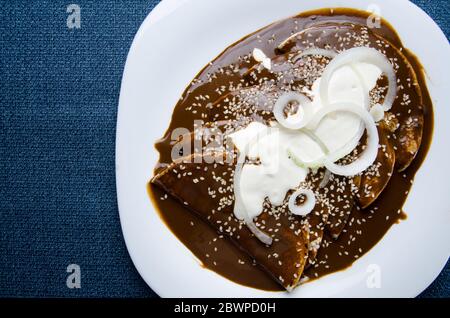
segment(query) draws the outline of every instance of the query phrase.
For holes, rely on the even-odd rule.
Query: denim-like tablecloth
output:
[[[128,255],[121,232],[116,199],[115,176],[115,126],[121,77],[128,50],[138,27],[146,16],[159,1],[155,0],[139,1],[86,1],[82,0],[52,1],[29,1],[0,0],[0,250],[0,296],[51,297],[145,297],[156,295],[144,282],[136,271]],[[449,37],[449,0],[419,1],[415,2],[428,12]],[[439,277],[422,295],[429,297],[450,297],[450,268],[448,264]],[[73,262],[81,267],[81,289],[69,289],[66,285],[66,268]],[[68,30],[66,8],[71,2],[81,6],[81,29]]]

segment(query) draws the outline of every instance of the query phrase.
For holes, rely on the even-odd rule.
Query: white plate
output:
[[[117,125],[116,158],[117,193],[122,228],[128,250],[137,269],[149,286],[162,297],[412,297],[417,295],[433,281],[445,265],[450,253],[450,208],[449,189],[450,171],[448,167],[450,126],[449,87],[448,81],[450,48],[446,38],[434,22],[420,9],[406,0],[340,0],[323,1],[259,0],[163,0],[144,21],[135,38],[128,56],[122,82]],[[297,288],[293,293],[263,291],[238,285],[202,267],[191,253],[170,231],[161,220],[151,203],[145,189],[158,157],[153,145],[156,139],[160,138],[168,126],[173,108],[184,89],[201,68],[228,46],[248,34],[275,21],[307,10],[325,7],[351,7],[365,9],[374,4],[378,5],[384,18],[391,22],[400,35],[404,45],[418,55],[426,70],[435,111],[435,131],[432,146],[425,162],[419,172],[405,207],[409,218],[393,227],[373,249],[348,269],[325,277]],[[367,280],[373,267],[369,264],[375,264],[380,270],[381,288],[368,288]]]

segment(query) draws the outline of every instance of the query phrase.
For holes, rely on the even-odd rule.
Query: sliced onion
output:
[[[322,149],[325,154],[324,156],[312,161],[305,161],[299,158],[291,148],[287,150],[288,155],[295,164],[300,167],[305,169],[307,168],[314,169],[324,167],[326,161],[335,162],[349,154],[358,146],[359,142],[363,135],[365,130],[363,121],[361,123],[360,128],[353,138],[340,148],[331,153],[329,151],[325,144],[317,136],[314,140]],[[313,132],[304,128],[303,132],[307,131],[312,133]]]
[[[288,203],[288,207],[292,214],[293,214],[301,216],[305,216],[311,212],[314,208],[316,203],[316,200],[315,195],[313,191],[309,189],[305,189],[301,188],[303,189],[299,189],[292,194],[289,199]],[[300,195],[304,195],[306,198],[306,202],[301,205],[300,206],[296,204],[296,200]]]
[[[387,58],[387,57],[375,49],[366,47],[355,47],[347,50],[339,54],[329,62],[322,75],[320,87],[320,94],[321,100],[325,105],[329,104],[328,91],[330,81],[335,71],[341,67],[354,63],[367,63],[372,64],[381,69],[382,73],[387,76],[389,83],[388,90],[383,103],[383,109],[386,111],[391,108],[396,96],[397,87],[395,71],[392,65]]]
[[[301,131],[305,134],[317,144],[321,149],[324,154],[328,155],[329,153],[329,149],[325,144],[313,131],[306,129],[302,129]]]
[[[318,159],[310,161],[305,161],[299,158],[292,150],[288,148],[287,151],[289,158],[298,166],[305,169],[315,169],[324,166],[326,156],[321,157]]]
[[[253,57],[257,62],[261,62],[265,60],[264,59],[268,58],[267,57],[264,52],[260,49],[255,47],[252,53]]]
[[[345,145],[334,151],[328,155],[328,160],[334,162],[344,157],[352,152],[358,145],[360,140],[364,134],[365,128],[364,122],[362,121],[361,121],[357,132]],[[359,105],[359,109],[363,110]]]
[[[323,188],[326,187],[329,182],[331,178],[331,174],[332,174],[327,168],[324,173],[323,179],[321,181],[319,185],[319,188]]]
[[[318,48],[312,47],[314,48],[307,49],[305,50],[294,58],[293,62],[296,63],[305,56],[315,55],[327,57],[333,59],[339,54],[332,50]],[[362,74],[359,71],[355,66],[354,63],[351,63],[350,66],[352,70],[357,76],[361,84],[363,91],[364,92],[368,91],[368,89],[365,84]],[[364,104],[366,109],[369,109],[370,101],[370,97],[368,93],[364,95]]]
[[[256,61],[260,63],[266,68],[269,70],[271,70],[272,66],[271,65],[271,59],[265,55],[265,54],[261,49],[255,48],[254,47],[253,53],[253,57]]]
[[[284,127],[290,129],[300,129],[306,126],[310,118],[312,104],[309,98],[304,95],[300,93],[291,91],[283,94],[279,97],[275,104],[273,109],[273,113],[277,121]],[[289,103],[295,101],[299,103],[299,107],[297,113],[293,116],[286,118],[284,114],[284,109]],[[300,119],[295,122],[292,121],[292,117],[300,117]]]
[[[352,113],[360,117],[364,123],[367,134],[367,143],[366,148],[355,161],[347,165],[338,165],[333,162],[338,161],[336,153],[330,153],[327,157],[324,164],[326,168],[335,174],[345,176],[352,176],[362,172],[372,165],[377,156],[379,139],[377,128],[375,123],[371,115],[366,110],[362,109],[359,105],[351,103],[335,103],[319,110],[313,117],[308,125],[308,128],[315,129],[324,117],[331,113],[342,111]],[[347,148],[353,150],[356,146],[347,144],[344,148]],[[336,152],[342,152],[342,149],[341,149]]]
[[[375,122],[378,122],[384,118],[384,111],[383,107],[379,104],[375,104],[370,110],[370,113],[373,118]]]
[[[323,166],[326,158],[329,153],[329,149],[317,135],[312,131],[304,128],[299,131],[305,134],[319,146],[324,154],[323,156],[315,160],[309,161],[305,161],[299,158],[291,148],[287,148],[288,155],[293,162],[298,166],[305,169],[309,168],[314,169],[319,168]]]
[[[263,60],[262,63],[263,66],[270,71],[272,68],[272,63],[270,58],[267,58]]]
[[[306,49],[296,56],[294,58],[293,62],[295,63],[299,60],[305,56],[309,56],[313,55],[322,56],[330,58],[333,58],[338,55],[335,51],[326,49],[317,48],[313,47],[313,48]]]
[[[267,245],[271,245],[273,241],[272,237],[271,237],[259,229],[256,225],[251,218],[246,218],[248,219],[244,219],[244,221],[251,232],[263,243]]]
[[[247,154],[250,146],[254,140],[259,136],[257,135],[252,141],[248,143],[245,150],[240,155],[237,162],[233,180],[234,180],[234,184],[235,204],[238,208],[243,214],[244,221],[249,230],[263,243],[267,245],[271,245],[273,241],[271,237],[258,228],[251,217],[248,214],[243,201],[240,186],[241,176],[242,170],[245,160]]]
[[[354,63],[350,64],[350,66],[352,70],[356,75],[361,84],[362,92],[363,90],[364,100],[364,108],[367,110],[369,110],[370,106],[370,97],[369,93],[370,93],[369,89],[366,85],[362,74],[360,72],[356,67]]]

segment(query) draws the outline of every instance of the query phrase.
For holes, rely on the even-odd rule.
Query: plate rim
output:
[[[120,187],[121,180],[118,172],[120,165],[120,147],[121,141],[119,133],[122,131],[121,126],[121,118],[124,116],[120,114],[124,111],[125,106],[121,106],[123,103],[123,84],[127,77],[127,67],[130,58],[133,54],[137,44],[144,31],[157,21],[164,18],[172,12],[184,4],[195,1],[196,0],[162,0],[148,14],[140,26],[133,40],[128,53],[122,77],[117,116],[116,129],[115,163],[116,171],[116,187],[118,208],[121,227],[128,253],[140,275],[151,289],[160,296],[165,297],[165,293],[153,284],[151,283],[151,279],[144,273],[142,271],[137,263],[136,256],[133,251],[130,240],[127,237],[123,219],[126,216],[121,208],[122,197]],[[429,17],[424,10],[423,10],[415,4],[407,0],[396,0],[406,2],[422,12],[430,21],[435,29],[441,33],[440,36],[446,39],[446,36],[436,23],[436,22]],[[414,296],[418,295],[432,283],[440,273],[445,266],[446,262],[444,262],[431,281],[415,294],[414,292]],[[175,237],[177,241],[179,239]]]

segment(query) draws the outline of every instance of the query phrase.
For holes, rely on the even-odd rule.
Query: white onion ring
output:
[[[323,188],[326,187],[326,186],[329,182],[331,178],[331,173],[327,168],[324,173],[323,179],[321,181],[319,185],[319,188]]]
[[[275,118],[283,127],[294,130],[304,128],[309,121],[312,110],[311,108],[312,106],[310,99],[304,95],[300,93],[291,91],[283,94],[278,98],[274,106],[273,111]],[[294,123],[284,116],[284,110],[287,105],[293,101],[299,102],[299,107],[297,112],[294,116],[300,115],[300,120]]]
[[[316,200],[315,195],[313,191],[309,189],[305,189],[301,188],[303,189],[299,189],[292,194],[289,199],[288,206],[288,207],[292,214],[298,215],[301,216],[305,216],[311,212],[314,208],[316,203]],[[299,206],[296,204],[296,200],[299,195],[304,195],[306,198],[306,202]]]
[[[341,166],[334,163],[337,159],[336,153],[343,151],[340,149],[334,153],[329,154],[325,160],[324,164],[326,168],[335,174],[345,176],[352,176],[362,172],[372,165],[376,159],[378,152],[379,137],[376,125],[371,115],[366,110],[362,109],[359,105],[351,103],[335,103],[319,110],[313,117],[308,125],[309,129],[315,129],[324,117],[331,113],[342,111],[352,113],[358,116],[363,120],[367,134],[367,143],[366,148],[358,158],[350,164]],[[351,147],[353,144],[349,143],[342,148],[347,148],[352,150],[357,146]]]
[[[317,143],[317,144],[321,149],[324,154],[327,155],[330,153],[329,149],[325,144],[313,131],[307,129],[303,129],[300,131],[307,135],[310,139]]]
[[[357,132],[345,145],[338,149],[328,155],[328,160],[334,162],[344,157],[352,152],[358,145],[360,140],[364,134],[365,128],[364,122],[361,121]],[[361,107],[357,107],[363,111],[364,111]]]
[[[352,70],[356,75],[361,84],[362,91],[363,91],[364,98],[364,108],[367,110],[371,109],[370,108],[370,92],[368,88],[365,84],[363,76],[355,66],[353,63],[349,65]],[[366,93],[364,93],[364,92],[368,92]]]
[[[375,104],[370,110],[370,113],[373,118],[375,122],[378,122],[384,118],[384,111],[383,107],[379,104]]]
[[[272,66],[271,65],[271,59],[265,55],[265,54],[261,49],[255,48],[254,47],[253,53],[253,57],[257,62],[262,64],[263,66],[269,70],[271,70]]]
[[[247,145],[244,150],[240,155],[237,162],[236,167],[233,178],[234,184],[235,204],[241,211],[244,215],[244,221],[249,230],[263,243],[267,245],[271,245],[273,241],[272,237],[265,233],[257,227],[253,220],[248,214],[245,208],[242,197],[240,189],[240,182],[242,170],[250,146],[253,142],[260,135],[256,135]]]
[[[293,60],[294,63],[296,63],[302,58],[305,56],[315,55],[322,56],[332,59],[333,59],[339,54],[335,52],[336,51],[325,49],[318,48],[312,47],[314,48],[307,49],[305,50],[301,53],[296,56]],[[355,66],[353,62],[350,66],[352,70],[356,75],[360,81],[363,92],[368,91],[368,90],[364,82],[362,74],[359,71]],[[364,105],[367,110],[369,109],[370,103],[370,99],[369,92],[366,94],[364,94]]]
[[[321,80],[320,89],[320,94],[321,100],[325,105],[329,104],[328,91],[330,80],[335,71],[341,67],[354,63],[368,63],[377,66],[387,76],[389,83],[388,90],[383,104],[383,108],[386,112],[391,108],[396,96],[397,87],[395,71],[392,65],[387,58],[387,57],[375,49],[366,47],[355,47],[347,50],[339,54],[332,60],[330,62],[324,70]]]
[[[297,156],[291,149],[287,149],[287,152],[290,159],[298,166],[305,169],[314,169],[322,167],[324,163],[326,156],[321,157],[315,160],[309,161],[304,161]]]
[[[328,148],[323,142],[313,131],[306,129],[301,129],[300,131],[305,134],[319,146],[324,154],[323,156],[315,160],[310,161],[308,162],[304,161],[301,159],[289,148],[287,150],[288,155],[293,162],[298,166],[305,169],[309,168],[313,169],[321,167],[324,165],[324,161],[328,154],[329,154],[329,150]]]

